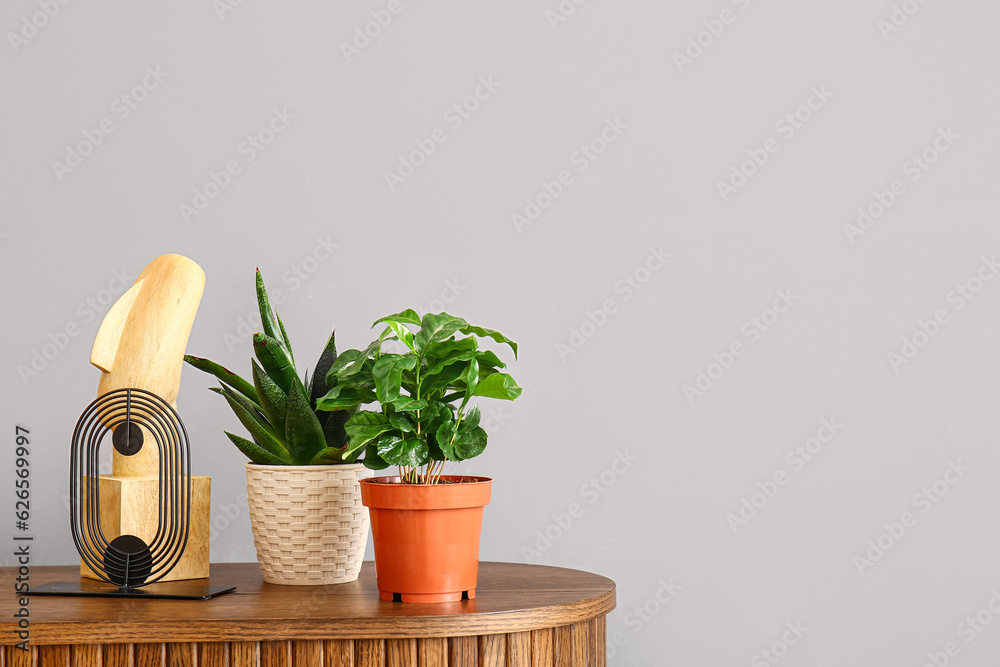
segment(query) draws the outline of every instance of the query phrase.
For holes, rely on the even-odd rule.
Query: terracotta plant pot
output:
[[[403,602],[449,602],[475,598],[483,508],[490,502],[492,479],[483,477],[442,476],[442,483],[431,485],[401,484],[398,477],[378,477],[361,480],[362,502],[370,509],[379,597],[383,600],[399,599]]]
[[[246,463],[249,515],[260,569],[266,583],[290,585],[322,585],[349,582],[358,578],[367,542],[369,521],[367,509],[362,505],[359,478],[368,472],[364,465],[278,466]]]

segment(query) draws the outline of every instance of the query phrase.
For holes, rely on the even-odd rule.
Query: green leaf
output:
[[[465,375],[466,387],[465,400],[464,398],[463,404],[469,400],[474,393],[479,381],[479,367],[477,359],[472,359],[469,363],[467,371]]]
[[[405,433],[415,433],[416,427],[407,415],[401,412],[394,411],[389,413],[387,416],[390,423],[393,427]]]
[[[459,431],[462,432],[468,432],[478,427],[481,419],[481,413],[478,406],[473,406],[463,417]]]
[[[373,372],[376,388],[376,396],[381,403],[389,402],[399,396],[401,387],[402,376],[403,370],[413,370],[417,362],[416,357],[388,354],[381,357],[374,365]]]
[[[426,442],[421,439],[404,439],[394,434],[384,434],[378,439],[377,452],[382,459],[392,465],[416,467],[425,464],[428,460],[428,447]]]
[[[343,456],[343,450],[335,448],[327,447],[318,452],[309,462],[309,465],[328,465],[344,463]]]
[[[362,370],[366,361],[380,349],[382,342],[381,340],[375,340],[365,350],[361,351],[352,349],[341,353],[331,367],[327,374],[327,380],[328,384],[336,378],[330,376],[350,376],[355,374]]]
[[[403,324],[408,324],[421,325],[421,321],[419,315],[412,309],[407,309],[398,313],[380,318],[373,323],[372,327],[382,322],[395,322]]]
[[[326,440],[319,422],[311,407],[301,384],[296,382],[292,384],[291,391],[288,395],[285,423],[287,447],[294,461],[304,463],[308,462],[321,450],[326,446]]]
[[[464,319],[452,316],[446,313],[434,314],[429,313],[424,315],[420,323],[420,329],[414,339],[414,349],[419,354],[423,354],[432,343],[443,341],[468,324]]]
[[[330,412],[325,421],[321,420],[325,440],[328,447],[340,449],[344,447],[348,441],[345,428],[346,422],[353,413],[352,409],[343,409]]]
[[[459,361],[465,361],[475,358],[480,354],[477,350],[477,344],[475,338],[465,338],[458,340],[447,340],[431,345],[425,352],[425,359],[428,367],[424,377],[434,375],[441,371],[444,367]]]
[[[286,395],[289,394],[293,384],[301,384],[294,367],[290,359],[281,345],[275,338],[258,332],[253,335],[253,344],[256,356],[264,370]]]
[[[380,335],[380,340],[384,340],[390,331],[395,334],[397,338],[403,342],[410,350],[414,350],[414,335],[406,326],[400,323],[391,320],[387,322],[388,326],[386,330]]]
[[[280,316],[276,314],[276,318],[278,323],[281,335],[281,340],[293,366],[294,366],[294,354],[286,331]]]
[[[445,458],[449,460],[456,460],[453,442],[457,434],[456,424],[452,421],[446,421],[439,426],[435,434],[436,442]]]
[[[366,411],[359,411],[350,417],[345,424],[345,430],[350,440],[348,448],[351,452],[358,450],[385,432],[394,429],[386,416],[380,412]]]
[[[253,374],[259,404],[262,411],[279,439],[285,438],[285,420],[287,408],[287,396],[265,372],[255,360],[252,360]]]
[[[509,339],[498,331],[468,324],[460,329],[461,333],[466,334],[470,334],[482,337],[488,337],[499,343],[506,344],[511,348],[516,360],[517,356],[517,343]]]
[[[429,402],[426,408],[421,411],[417,420],[421,426],[421,432],[426,433],[433,433],[439,428],[442,423],[449,421],[454,421],[454,415],[450,407],[437,401]]]
[[[487,369],[505,368],[506,364],[499,359],[493,351],[485,350],[477,353],[476,357],[479,363],[481,371]],[[490,373],[482,373],[486,375]]]
[[[275,456],[254,442],[225,431],[225,433],[229,438],[253,463],[261,465],[288,465],[290,461]]]
[[[453,448],[454,460],[460,461],[472,458],[482,453],[486,447],[487,443],[487,435],[484,429],[477,427],[470,429],[460,429],[456,435],[453,442]]]
[[[367,445],[363,462],[366,468],[374,470],[382,470],[389,467],[390,464],[382,459],[378,454],[377,445],[374,443]]]
[[[325,396],[319,399],[316,406],[317,410],[350,410],[356,408],[361,404],[370,403],[377,400],[374,391],[361,386],[336,386]]]
[[[435,461],[440,461],[449,460],[442,450],[433,433],[431,433],[427,439],[429,456],[429,459]]]
[[[261,423],[255,415],[256,411],[246,398],[227,389],[223,388],[220,392],[227,401],[239,420],[250,433],[256,443],[273,455],[286,460],[289,456],[284,445],[278,438],[269,424]]]
[[[183,358],[185,362],[202,371],[212,375],[252,401],[256,403],[258,399],[253,385],[246,380],[218,364],[207,359],[201,358],[186,354]]]
[[[464,361],[458,361],[447,366],[437,373],[423,381],[422,391],[422,395],[429,396],[437,392],[443,392],[454,385],[467,371],[469,365]],[[464,393],[464,386],[461,391]]]
[[[337,358],[335,338],[335,330],[329,338],[312,375],[312,381],[311,385],[307,385],[307,389],[310,395],[310,401],[311,405],[315,406],[318,400],[328,392],[328,380],[327,375],[330,369]]]
[[[402,394],[395,399],[389,402],[397,412],[401,412],[423,410],[429,403],[423,399],[417,400]]]
[[[508,400],[513,400],[520,396],[522,390],[510,375],[498,372],[487,376],[480,381],[473,395],[478,396]]]
[[[287,346],[287,342],[282,335],[280,325],[276,327],[277,319],[270,305],[268,296],[259,267],[256,273],[256,289],[259,312],[264,334]]]

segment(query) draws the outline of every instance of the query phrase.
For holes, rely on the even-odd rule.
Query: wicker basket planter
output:
[[[349,582],[358,578],[367,542],[369,523],[368,509],[362,505],[359,479],[370,472],[362,464],[315,466],[275,466],[246,463],[246,470],[249,512],[254,542],[261,571],[266,583],[290,585],[322,585]]]

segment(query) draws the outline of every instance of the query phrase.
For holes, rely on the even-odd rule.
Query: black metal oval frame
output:
[[[73,540],[84,562],[103,580],[127,589],[145,586],[161,579],[180,561],[189,535],[191,500],[190,445],[187,432],[179,416],[170,404],[152,392],[135,388],[127,388],[108,392],[91,403],[81,416],[74,431],[71,449],[70,474],[70,518]],[[116,449],[124,455],[134,455],[143,447],[142,429],[154,437],[159,454],[158,487],[158,521],[156,533],[148,545],[137,536],[121,536],[110,542],[105,536],[100,517],[100,447],[110,432]],[[128,542],[134,545],[126,550],[121,545]],[[131,430],[136,426],[141,427],[137,433]],[[122,543],[121,537],[133,538]]]

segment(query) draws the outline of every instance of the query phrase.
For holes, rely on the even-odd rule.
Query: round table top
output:
[[[172,600],[31,596],[31,642],[42,644],[154,642],[236,641],[325,638],[401,638],[461,636],[516,632],[562,626],[605,615],[616,606],[615,582],[605,577],[577,570],[531,564],[480,562],[476,599],[450,603],[408,604],[378,600],[374,563],[365,561],[358,581],[326,586],[288,586],[264,584],[257,563],[233,563],[211,564],[210,584],[237,587],[236,591],[208,600]],[[31,586],[57,581],[79,581],[79,568],[72,566],[31,567]],[[0,596],[0,644],[14,643],[15,623],[10,622],[18,599],[10,593]],[[12,591],[15,568],[1,568],[0,583],[4,590]]]

